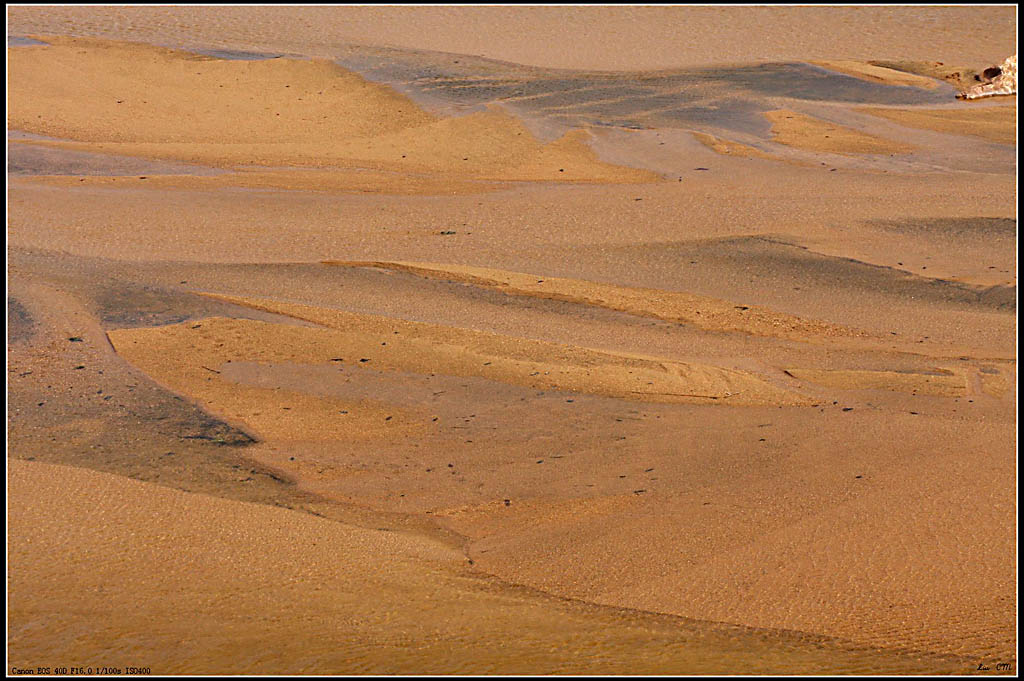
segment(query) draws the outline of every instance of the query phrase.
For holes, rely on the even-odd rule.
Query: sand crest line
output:
[[[127,329],[111,332],[111,339],[120,354],[149,371],[157,371],[173,381],[186,357],[173,358],[189,349],[189,366],[201,358],[208,367],[218,367],[217,361],[248,359],[259,361],[261,351],[279,361],[322,364],[343,357],[343,363],[366,362],[365,366],[381,370],[472,376],[538,389],[576,392],[643,401],[677,403],[802,405],[811,403],[804,397],[774,385],[748,372],[715,366],[502,335],[488,332],[335,310],[267,299],[198,292],[203,296],[251,308],[284,315],[322,325],[322,329],[290,327],[247,320],[211,318],[200,321],[203,334],[189,334],[191,323],[144,329]],[[186,383],[207,383],[211,373],[198,368]],[[184,346],[178,349],[169,340],[172,335]],[[224,345],[206,347],[215,338]]]
[[[739,333],[812,343],[827,339],[831,341],[838,337],[867,337],[866,332],[826,322],[805,319],[757,306],[742,305],[695,294],[657,289],[642,288],[460,265],[395,261],[323,261],[324,265],[369,268],[381,268],[406,272],[432,279],[444,279],[494,289],[508,294],[577,303],[605,308],[637,316],[693,325],[704,330]]]

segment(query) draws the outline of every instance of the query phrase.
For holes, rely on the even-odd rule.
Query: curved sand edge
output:
[[[26,669],[56,655],[69,665],[105,664],[146,666],[155,674],[357,674],[462,673],[672,673],[799,670],[811,674],[826,669],[955,670],[963,666],[954,660],[920,660],[814,636],[708,623],[560,599],[466,571],[466,557],[436,542],[395,532],[359,528],[286,509],[182,492],[110,474],[37,462],[8,461],[8,521],[20,530],[9,537],[9,664]]]
[[[335,415],[346,407],[328,400],[292,410],[284,417],[291,426],[266,424],[259,396],[265,394],[275,405],[281,396],[275,391],[239,387],[218,378],[221,365],[229,361],[288,362],[311,364],[357,365],[376,370],[477,377],[542,390],[561,390],[643,401],[736,404],[805,404],[810,402],[797,394],[778,388],[747,372],[708,365],[611,352],[471,330],[340,311],[263,299],[204,294],[227,302],[310,321],[328,327],[323,329],[287,326],[239,319],[216,318],[164,327],[114,330],[107,334],[119,354],[161,382],[250,423],[260,433],[275,433],[286,438],[305,431],[314,423],[322,437],[337,437],[350,431],[351,425]],[[387,428],[412,426],[418,419],[412,413],[387,421]]]
[[[927,89],[936,89],[939,84],[937,80],[918,74],[885,67],[863,61],[849,60],[819,60],[808,62],[814,65],[872,82],[876,82],[891,85],[916,87]]]

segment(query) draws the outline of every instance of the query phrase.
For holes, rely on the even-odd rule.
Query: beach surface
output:
[[[943,674],[1016,672],[1016,96],[961,102],[953,95],[1015,50],[1015,11],[1008,7],[664,7],[9,7],[8,12],[8,647],[10,668],[105,666],[164,674]]]

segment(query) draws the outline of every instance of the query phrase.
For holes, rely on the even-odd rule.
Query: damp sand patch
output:
[[[29,140],[12,139],[9,134],[7,150],[8,163],[7,168],[8,175],[23,176],[71,176],[76,178],[84,176],[97,177],[128,177],[169,175],[214,176],[226,172],[219,169],[190,164],[153,160],[135,157],[62,148],[58,146],[34,144]],[[48,140],[59,144],[61,140]]]

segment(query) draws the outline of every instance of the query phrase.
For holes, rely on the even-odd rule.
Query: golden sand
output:
[[[967,388],[966,375],[952,370],[937,370],[931,373],[879,371],[821,370],[799,369],[787,369],[786,373],[796,378],[834,388],[864,390],[879,389],[948,397],[965,395]]]
[[[885,118],[905,126],[937,131],[949,134],[975,136],[1002,144],[1016,144],[1017,136],[1017,110],[1014,97],[1006,98],[1012,103],[993,106],[966,106],[954,109],[898,109],[862,108],[861,111]]]
[[[757,158],[776,159],[778,158],[753,147],[705,133],[697,132],[692,132],[693,136],[704,145],[716,152],[723,155],[743,157],[744,158]]]
[[[248,170],[211,176],[203,176],[179,174],[169,175],[111,176],[100,175],[80,177],[63,175],[25,177],[22,181],[62,187],[145,188],[165,190],[210,191],[227,188],[300,191],[327,193],[370,193],[432,196],[489,192],[509,188],[512,183],[476,180],[456,174],[450,176],[403,172],[391,172],[366,169],[330,170],[301,169],[268,171]]]
[[[587,132],[574,131],[551,143],[541,143],[518,120],[498,109],[439,120],[391,89],[370,82],[327,61],[287,59],[255,61],[219,60],[163,48],[90,39],[52,38],[52,45],[9,48],[9,72],[13,86],[9,92],[8,126],[25,131],[74,141],[46,143],[63,148],[202,163],[222,167],[250,166],[333,167],[407,173],[431,173],[475,180],[619,181],[638,182],[657,180],[657,174],[604,164],[586,145]],[[355,189],[372,182],[375,176],[331,174],[327,181],[335,186],[353,178]],[[265,175],[240,186],[266,186],[275,175]],[[295,175],[288,175],[284,186],[296,183]],[[220,184],[231,180],[215,179],[206,182]]]
[[[706,655],[707,630],[684,634],[669,620],[625,620],[613,610],[600,611],[498,585],[467,572],[465,556],[435,541],[393,532],[358,528],[288,510],[184,493],[95,471],[14,460],[8,464],[9,520],[20,530],[9,541],[9,617],[20,626],[8,633],[12,664],[25,669],[44,657],[58,655],[60,665],[108,665],[124,673],[129,665],[158,674],[350,674],[459,673],[514,670],[524,673],[580,673],[589,670],[664,673],[686,668]],[[733,638],[751,647],[753,668],[767,668],[786,646],[766,646],[752,637],[726,631],[710,635],[725,645]],[[802,665],[809,671],[828,661],[809,647]],[[583,657],[570,652],[583,641],[591,653]],[[46,544],[48,560],[38,562],[39,545]],[[637,649],[645,650],[642,661],[632,658]]]
[[[740,305],[721,300],[679,292],[638,288],[476,267],[429,263],[387,262],[351,262],[327,261],[329,265],[360,267],[379,267],[408,272],[437,279],[454,280],[498,290],[510,294],[594,305],[641,316],[694,325],[703,329],[809,341],[842,337],[862,337],[868,334],[832,324],[800,318],[760,308]]]
[[[771,385],[746,372],[638,355],[615,354],[469,330],[436,326],[259,299],[217,296],[223,300],[326,325],[330,331],[233,320],[205,319],[198,323],[139,330],[110,331],[110,340],[121,355],[173,389],[197,396],[218,411],[226,409],[232,418],[243,418],[238,409],[252,410],[251,415],[258,423],[266,413],[277,422],[281,417],[279,411],[266,409],[266,399],[251,400],[244,391],[233,395],[231,386],[215,381],[217,371],[226,361],[368,364],[376,369],[479,377],[541,389],[552,389],[661,402],[713,402],[736,404],[799,404],[806,400]],[[308,404],[298,404],[286,419],[298,433],[323,420],[348,424],[335,416],[345,404],[328,401],[311,410]],[[343,435],[329,430],[320,430],[328,440]],[[217,395],[206,395],[207,386],[216,386]],[[376,409],[374,418],[383,423],[383,413]],[[287,396],[269,395],[276,403]],[[227,398],[235,408],[222,403]]]
[[[915,148],[910,145],[868,134],[810,116],[787,110],[768,111],[764,115],[772,124],[773,141],[805,150],[845,154],[887,154],[908,153]]]
[[[760,61],[817,60],[871,60],[902,57],[909,60],[959,60],[984,67],[1012,53],[1016,45],[1015,16],[1012,6],[946,7],[851,6],[811,7],[632,6],[628,7],[538,6],[526,11],[500,6],[371,7],[169,6],[43,7],[13,6],[8,14],[10,34],[78,34],[209,47],[328,54],[340,43],[419,49],[563,69],[608,70],[645,70]]]
[[[1014,381],[1012,377],[1007,375],[1006,370],[1000,370],[993,367],[983,367],[979,374],[982,391],[986,394],[996,398],[1002,398],[1014,385]]]
[[[914,80],[888,71],[970,77],[924,59],[982,67],[1011,53],[1016,35],[1003,8],[410,8],[12,7],[10,35],[47,35],[52,45],[9,47],[9,129],[62,139],[23,139],[9,169],[8,649],[11,665],[139,664],[157,673],[594,674],[962,673],[1016,661],[1016,264],[1016,158],[1009,144],[971,144],[956,127],[913,135],[914,154],[883,120],[863,115],[857,131],[786,110],[769,113],[777,142],[795,147],[800,164],[764,156],[698,116],[669,129],[563,128],[493,105],[451,118],[425,111],[404,95],[329,62],[351,42],[386,66],[402,46],[443,52],[403,54],[404,64],[468,74],[530,71],[518,65],[643,69],[819,59],[890,83]],[[1010,144],[1007,106],[951,107],[974,116],[961,130],[992,129]],[[143,43],[290,54],[261,61],[214,59]],[[773,93],[741,92],[764,108],[781,106]],[[929,109],[900,107],[935,124]],[[860,106],[836,100],[837,117]]]

